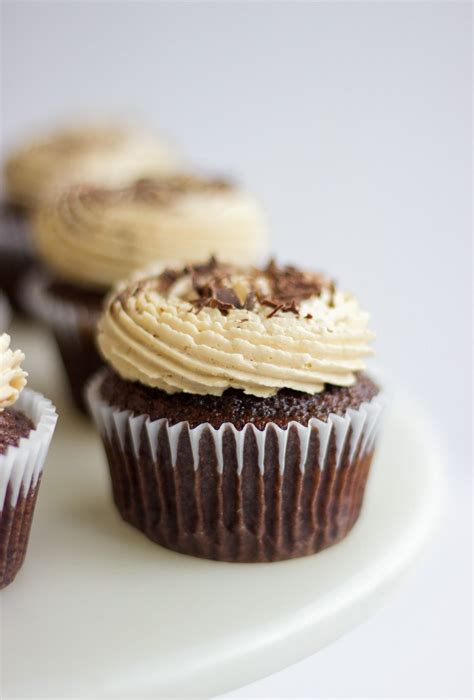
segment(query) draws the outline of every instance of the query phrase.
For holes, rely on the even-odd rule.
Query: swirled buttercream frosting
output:
[[[368,314],[361,310],[354,296],[338,289],[332,281],[319,274],[301,271],[292,266],[278,267],[273,261],[264,268],[225,265],[211,258],[207,264],[165,269],[160,273],[121,286],[110,296],[98,328],[98,341],[103,356],[122,378],[160,389],[168,393],[183,392],[220,395],[227,389],[235,388],[256,396],[271,396],[283,387],[313,394],[323,391],[326,384],[349,386],[356,382],[356,373],[364,368],[364,358],[372,352],[368,344],[374,335],[368,330]]]
[[[19,350],[12,351],[10,348],[10,336],[5,333],[0,336],[0,411],[13,404],[26,384],[27,373],[22,369],[21,364],[24,359],[24,354]]]
[[[51,197],[59,190],[72,184],[85,182],[107,187],[123,186],[141,177],[173,172],[178,168],[177,158],[168,146],[153,135],[135,128],[112,124],[97,124],[80,126],[53,132],[12,152],[5,165],[5,188],[8,201],[32,209]]]
[[[141,180],[128,187],[116,189],[106,189],[87,186],[77,186],[65,191],[54,201],[40,208],[34,220],[34,237],[38,252],[48,266],[62,279],[92,288],[107,289],[118,281],[129,276],[134,269],[142,268],[154,261],[201,260],[211,254],[244,263],[255,262],[264,253],[266,242],[266,224],[260,206],[252,196],[222,180],[202,178],[190,175],[178,175],[166,177]]]

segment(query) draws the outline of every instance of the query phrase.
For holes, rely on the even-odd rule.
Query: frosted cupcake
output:
[[[39,256],[52,272],[51,280],[39,279],[29,291],[30,308],[50,325],[56,336],[77,405],[83,409],[82,394],[84,383],[101,362],[95,349],[94,332],[104,296],[112,285],[136,269],[155,261],[183,259],[195,260],[212,252],[243,262],[255,261],[262,255],[266,244],[266,227],[261,208],[252,196],[222,180],[180,175],[139,181],[128,188],[106,189],[88,186],[74,187],[62,193],[58,199],[39,209],[34,221],[34,237]]]
[[[53,405],[40,394],[24,388],[27,374],[21,367],[24,357],[23,352],[10,350],[10,337],[4,333],[0,338],[0,589],[13,581],[24,561],[35,505],[44,464],[57,419],[57,415]]]
[[[89,384],[88,400],[102,437],[109,465],[114,501],[122,517],[161,545],[188,554],[225,561],[275,561],[314,553],[344,538],[357,520],[373,455],[381,407],[379,386],[363,371],[365,358],[371,353],[367,313],[361,310],[355,298],[321,275],[272,264],[263,269],[220,264],[213,260],[204,265],[171,268],[118,289],[110,298],[99,323],[98,342],[107,364]]]
[[[109,186],[120,186],[146,175],[173,171],[177,164],[176,158],[164,144],[153,136],[131,127],[103,123],[99,124],[85,124],[75,127],[51,132],[13,151],[7,160],[4,169],[5,199],[0,209],[0,285],[14,301],[18,303],[18,280],[31,264],[33,259],[28,233],[29,216],[38,206],[64,187],[84,181]]]

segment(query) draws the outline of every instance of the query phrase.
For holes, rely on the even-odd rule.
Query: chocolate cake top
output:
[[[198,394],[221,395],[226,389],[235,388],[256,396],[270,396],[283,387],[312,394],[320,392],[326,384],[349,386],[354,384],[356,373],[364,368],[364,356],[371,354],[369,343],[373,336],[368,329],[368,314],[361,310],[354,296],[337,289],[333,281],[321,274],[302,270],[292,266],[279,266],[273,261],[260,268],[227,264],[212,258],[201,264],[169,267],[119,287],[110,297],[99,325],[98,340],[103,355],[121,377],[172,393],[181,391]]]

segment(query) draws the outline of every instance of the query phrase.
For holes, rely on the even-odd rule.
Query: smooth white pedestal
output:
[[[62,394],[49,341],[35,329],[17,326],[12,329],[13,343],[26,351],[32,387],[43,391],[58,404],[60,419],[42,483],[26,563],[14,583],[1,594],[2,628],[2,697],[159,697],[208,696],[236,688],[280,669],[312,653],[350,629],[376,608],[415,559],[435,522],[440,490],[440,467],[436,440],[414,404],[402,396],[394,396],[386,415],[377,458],[372,471],[363,512],[351,535],[338,545],[310,558],[272,564],[231,564],[205,561],[177,554],[158,547],[120,519],[110,500],[107,471],[99,439],[93,427],[73,414]]]

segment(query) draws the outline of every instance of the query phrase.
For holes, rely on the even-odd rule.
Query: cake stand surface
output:
[[[43,477],[26,561],[15,582],[1,593],[1,697],[146,698],[208,696],[228,691],[284,668],[335,640],[373,612],[416,559],[436,520],[441,482],[439,452],[433,432],[414,402],[401,392],[391,397],[361,516],[351,534],[341,543],[312,557],[271,564],[231,564],[201,560],[164,550],[122,521],[111,503],[107,472],[100,442],[92,425],[74,414],[65,397],[55,352],[49,338],[32,324],[14,325],[12,347],[21,347],[27,354],[26,368],[30,371],[30,385],[57,402],[60,418]]]

